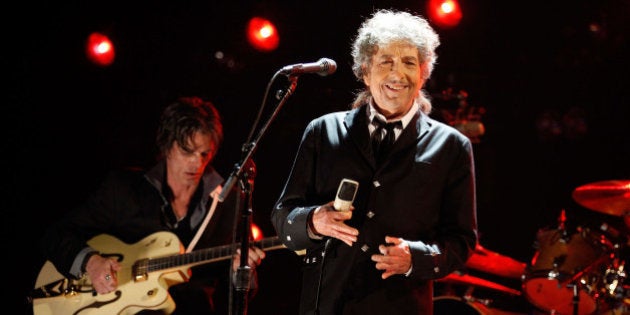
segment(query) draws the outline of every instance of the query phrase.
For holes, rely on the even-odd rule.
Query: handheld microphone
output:
[[[336,210],[341,211],[348,211],[353,202],[355,197],[358,190],[359,183],[357,181],[345,178],[344,178],[339,185],[335,200],[333,205]]]
[[[332,74],[336,71],[337,66],[335,61],[331,59],[325,58],[320,58],[317,62],[307,63],[302,63],[291,65],[286,66],[281,69],[280,72],[287,75],[298,75],[308,73],[316,73],[321,76]]]

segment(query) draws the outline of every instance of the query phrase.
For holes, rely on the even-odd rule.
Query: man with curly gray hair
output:
[[[395,12],[387,10],[381,10],[370,19],[364,22],[352,46],[353,65],[352,70],[358,80],[362,81],[375,54],[379,47],[383,47],[396,42],[406,45],[412,45],[417,49],[422,87],[425,81],[430,77],[437,59],[436,49],[440,44],[439,38],[426,20],[419,16],[415,16],[405,12]],[[428,115],[431,111],[431,103],[420,89],[415,101],[419,104],[422,111]],[[368,89],[358,94],[354,104],[355,108],[367,102],[371,96],[370,90]]]
[[[436,62],[439,37],[424,18],[403,11],[379,10],[361,24],[352,47],[353,72],[366,88],[357,94],[351,110],[326,114],[311,121],[304,132],[290,175],[271,215],[274,227],[286,246],[294,250],[305,250],[300,308],[300,314],[414,314],[433,314],[433,281],[463,267],[477,243],[475,175],[472,145],[468,138],[450,126],[430,118],[431,104],[422,89]],[[351,179],[359,183],[356,197],[348,211],[336,210],[334,200],[342,179]]]

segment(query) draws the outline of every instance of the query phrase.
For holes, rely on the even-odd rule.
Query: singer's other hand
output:
[[[376,269],[383,270],[382,278],[385,279],[396,274],[405,274],[410,270],[412,261],[408,243],[401,238],[397,238],[389,236],[386,236],[385,240],[386,244],[379,245],[379,251],[381,254],[372,255],[371,259],[376,263]]]
[[[349,220],[352,216],[353,206],[351,206],[349,211],[338,211],[334,209],[332,201],[317,208],[314,212],[311,218],[311,227],[314,233],[324,236],[328,236],[336,238],[351,246],[357,241],[358,230],[345,224],[344,221]]]

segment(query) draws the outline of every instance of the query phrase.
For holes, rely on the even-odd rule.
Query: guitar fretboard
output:
[[[226,245],[199,250],[188,253],[140,260],[135,263],[133,269],[135,275],[143,275],[149,272],[156,271],[188,265],[207,263],[225,260],[231,258],[235,248],[240,246],[240,242],[239,244]],[[251,242],[252,245],[260,248],[265,251],[283,248],[284,246],[278,237],[275,236],[256,241]]]

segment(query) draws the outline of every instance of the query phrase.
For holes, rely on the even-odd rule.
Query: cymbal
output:
[[[491,281],[476,277],[466,274],[462,274],[458,272],[454,272],[444,277],[436,280],[437,282],[441,282],[462,284],[476,286],[494,290],[517,296],[521,295],[520,291],[513,289]]]
[[[618,216],[622,216],[630,213],[630,180],[610,180],[591,183],[578,187],[573,191],[572,196],[575,201],[581,205],[589,209],[607,214]]]
[[[519,279],[525,273],[526,264],[511,258],[489,250],[479,244],[478,243],[472,256],[468,260],[465,265],[466,267],[499,276],[509,278]]]

